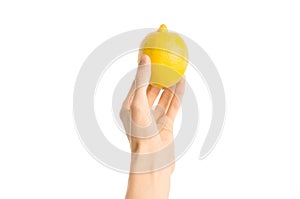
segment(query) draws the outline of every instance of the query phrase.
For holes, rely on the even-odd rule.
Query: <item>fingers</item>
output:
[[[161,89],[157,87],[150,85],[149,85],[147,89],[148,104],[150,108],[152,107],[156,99],[159,94]]]
[[[175,92],[168,109],[167,114],[166,112],[167,117],[173,121],[175,120],[176,116],[177,113],[180,107],[182,97],[184,93],[185,85],[185,78],[183,77],[176,85]]]
[[[151,72],[151,63],[150,58],[146,55],[142,55],[140,58],[140,62],[137,71],[135,80],[132,85],[130,90],[123,104],[123,108],[127,110],[131,110],[132,114],[131,116],[133,121],[140,125],[144,125],[150,122],[151,118],[149,117],[150,113],[150,108],[153,104],[159,93],[161,89],[151,85],[149,83]],[[168,118],[174,121],[177,113],[180,107],[182,97],[184,93],[185,83],[185,78],[183,77],[176,85],[169,88],[165,89],[160,98],[158,105],[166,114]]]
[[[165,112],[167,111],[172,99],[173,98],[176,87],[176,85],[173,86],[169,88],[164,89],[164,90],[159,100],[158,105],[159,107],[163,109],[164,113]]]

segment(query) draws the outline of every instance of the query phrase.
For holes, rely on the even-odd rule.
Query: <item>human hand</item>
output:
[[[131,173],[129,181],[128,191],[129,195],[135,195],[129,193],[134,192],[130,187],[134,186],[136,192],[140,184],[144,184],[150,176],[151,180],[153,177],[153,173],[140,176],[132,175],[138,173],[149,173],[153,172],[160,175],[166,176],[170,176],[174,168],[174,156],[173,133],[173,125],[178,111],[180,107],[180,103],[184,92],[185,84],[185,80],[183,77],[180,82],[169,88],[164,89],[158,102],[157,106],[153,108],[153,105],[161,90],[161,89],[153,86],[149,84],[151,69],[151,62],[148,56],[142,55],[140,60],[135,79],[127,96],[123,103],[120,113],[120,117],[123,123],[130,145],[132,154],[131,167]],[[140,195],[136,193],[139,197],[146,198],[145,195]],[[151,198],[162,198],[157,196]],[[139,181],[138,185],[134,181]],[[159,189],[163,189],[161,185]],[[134,197],[128,197],[129,198],[136,198]]]

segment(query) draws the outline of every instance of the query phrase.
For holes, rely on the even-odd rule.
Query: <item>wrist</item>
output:
[[[147,153],[131,153],[131,158],[130,173],[139,174],[162,172],[162,173],[167,172],[171,175],[173,171],[175,162],[174,153],[174,147],[172,143],[164,148],[158,151]]]

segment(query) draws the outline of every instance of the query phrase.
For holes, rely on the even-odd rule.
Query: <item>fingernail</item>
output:
[[[148,56],[146,55],[142,55],[141,54],[140,59],[139,65],[144,65],[148,63]]]

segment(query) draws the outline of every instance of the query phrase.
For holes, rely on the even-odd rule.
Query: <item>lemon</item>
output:
[[[158,30],[147,35],[142,42],[140,48],[139,53],[139,57],[141,54],[145,54],[149,56],[151,60],[151,74],[150,83],[155,86],[162,88],[167,88],[175,84],[180,80],[184,73],[187,67],[188,63],[188,50],[186,45],[182,38],[178,34],[173,32],[169,32],[166,25],[162,24]]]

